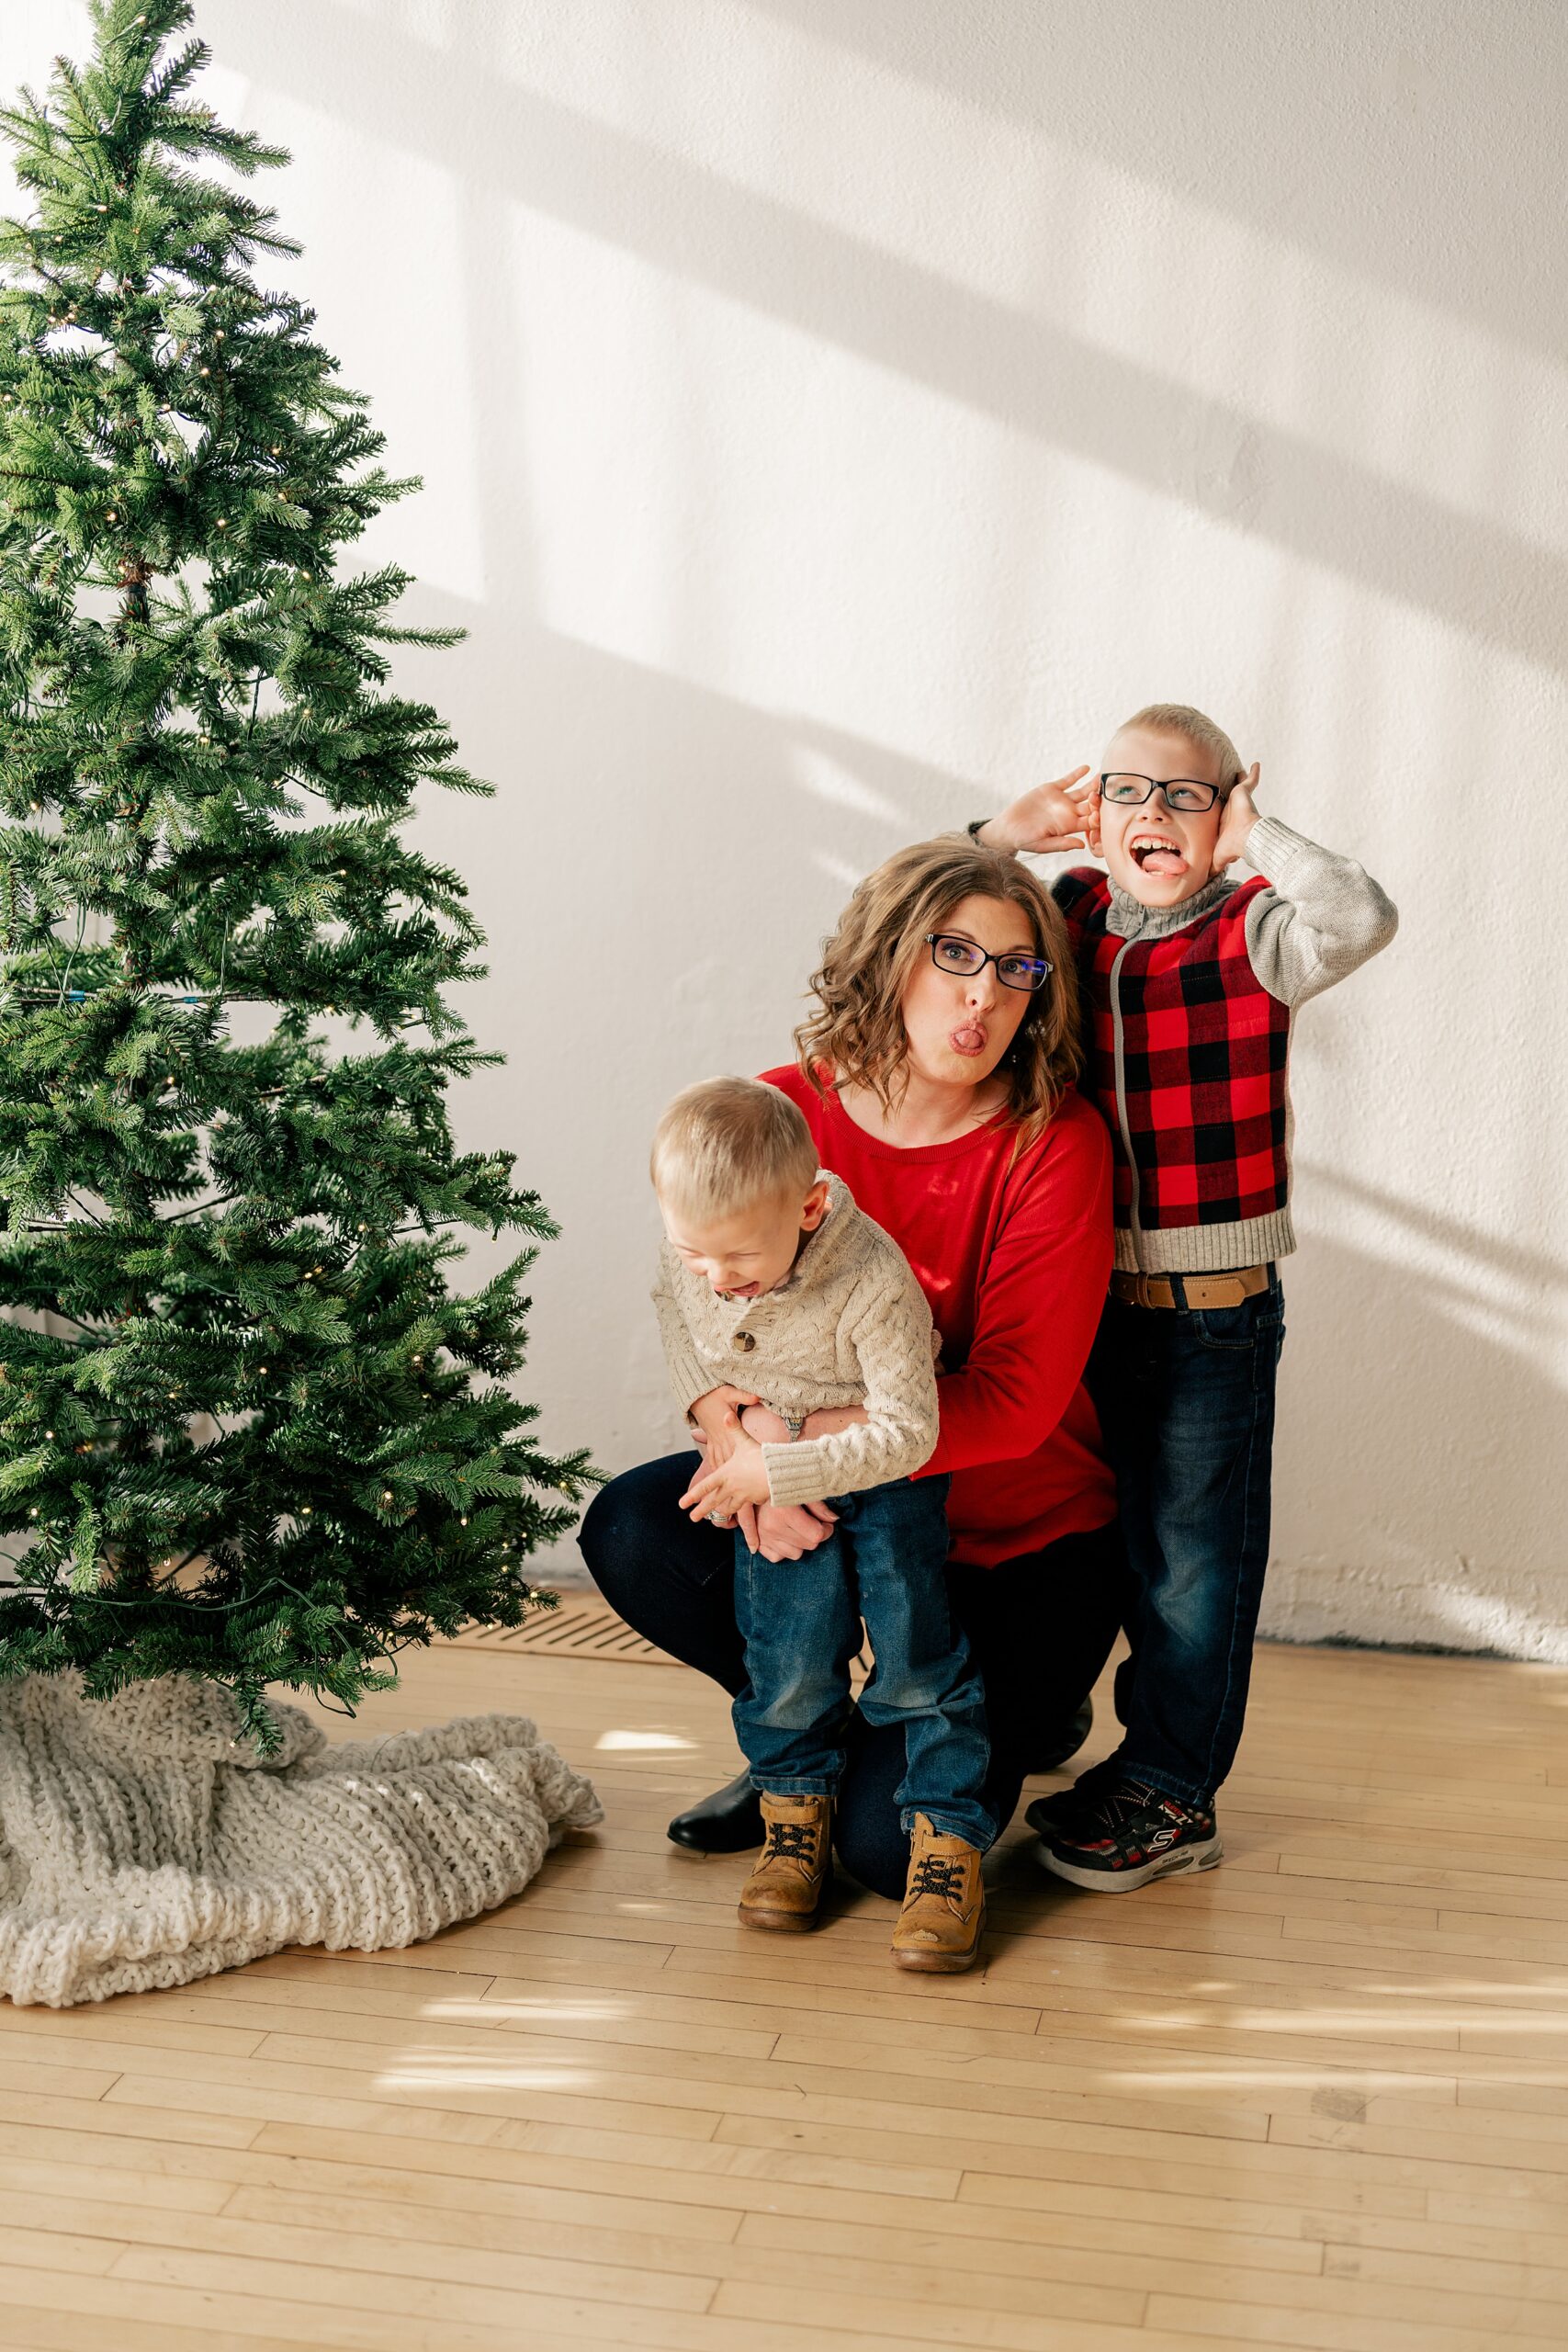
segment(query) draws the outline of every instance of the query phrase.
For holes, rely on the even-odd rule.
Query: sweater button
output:
[[[737,1352],[746,1353],[751,1351],[756,1344],[754,1335],[746,1330],[741,1330],[733,1335],[732,1347]]]

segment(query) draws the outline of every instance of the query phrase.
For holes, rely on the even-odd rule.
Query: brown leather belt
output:
[[[1218,1274],[1169,1276],[1114,1271],[1111,1276],[1110,1296],[1124,1303],[1166,1309],[1182,1306],[1198,1309],[1235,1306],[1269,1287],[1269,1267],[1262,1264]]]

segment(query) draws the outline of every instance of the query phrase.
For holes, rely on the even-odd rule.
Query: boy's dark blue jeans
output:
[[[981,1681],[950,1608],[944,1568],[949,1543],[945,1509],[949,1479],[901,1479],[829,1500],[839,1518],[831,1539],[797,1560],[771,1563],[736,1536],[736,1614],[745,1645],[746,1684],[735,1699],[732,1719],[755,1786],[771,1793],[836,1793],[842,1775],[851,1708],[850,1663],[861,1650],[863,1616],[875,1663],[858,1704],[868,1724],[903,1724],[907,1764],[896,1797],[906,1833],[922,1813],[940,1834],[957,1836],[984,1850],[994,1840],[998,1826],[981,1797],[990,1759]]]
[[[1116,1476],[1129,1584],[1122,1615],[1133,1655],[1119,1679],[1118,1699],[1126,1731],[1119,1759],[1128,1775],[1188,1805],[1207,1806],[1232,1767],[1243,1727],[1255,1634],[1269,1555],[1276,1373],[1284,1334],[1282,1293],[1272,1267],[1269,1286],[1234,1307],[1150,1307],[1111,1299],[1107,1305],[1086,1375]]]

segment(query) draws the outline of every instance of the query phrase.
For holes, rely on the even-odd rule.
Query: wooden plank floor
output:
[[[1296,2345],[1339,2352],[1480,2352],[1568,2340],[1568,1672],[1487,1662],[1272,1648],[1259,1656],[1251,1731],[1224,1808],[1225,1866],[1112,1901],[1042,1881],[1017,1828],[999,1855],[985,1973],[928,1983],[897,1976],[885,1957],[892,1906],[853,1894],[813,1939],[759,1939],[733,1919],[745,1861],[684,1857],[661,1834],[670,1811],[735,1768],[725,1707],[682,1670],[450,1648],[409,1661],[403,1688],[364,1710],[372,1731],[496,1707],[525,1710],[602,1785],[607,1825],[557,1854],[521,1900],[420,1949],[378,1959],[290,1953],[195,1987],[60,2014],[0,2009],[0,2346],[100,2352],[578,2352],[603,2345],[696,2352],[889,2352],[889,2346],[985,2346],[1006,2352],[1179,2352]]]

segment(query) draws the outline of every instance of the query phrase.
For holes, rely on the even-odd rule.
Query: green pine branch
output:
[[[463,878],[413,846],[403,828],[421,788],[483,794],[434,708],[397,690],[388,649],[449,647],[462,633],[399,623],[407,573],[350,560],[367,523],[418,484],[389,475],[365,399],[342,384],[308,306],[255,280],[257,257],[297,252],[272,211],[232,183],[286,162],[283,152],[220,125],[195,95],[207,57],[186,0],[94,0],[94,54],[0,113],[29,215],[0,224],[0,1532],[19,1554],[17,1586],[0,1589],[0,1674],[78,1669],[97,1696],[147,1674],[197,1671],[228,1683],[259,1736],[267,1684],[311,1689],[345,1705],[387,1682],[400,1646],[547,1602],[526,1579],[527,1555],[567,1530],[596,1476],[584,1454],[548,1455],[509,1383],[524,1363],[533,1248],[556,1229],[506,1153],[458,1152],[448,1122],[450,1088],[495,1059],[468,1035],[448,994],[484,971]],[[522,1250],[470,1296],[452,1290],[463,1229],[521,1237]],[[364,1044],[329,1045],[323,1019],[349,1020]]]

